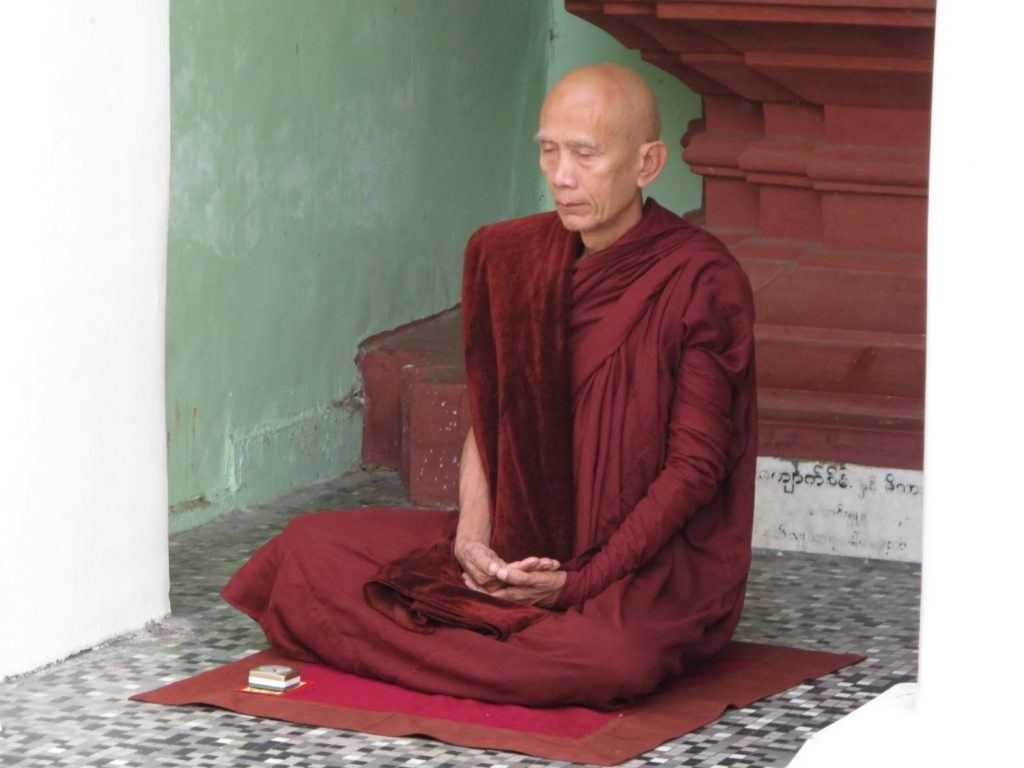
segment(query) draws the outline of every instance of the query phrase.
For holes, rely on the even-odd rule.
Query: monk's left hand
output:
[[[552,604],[565,582],[568,573],[561,570],[539,570],[525,571],[507,566],[499,569],[494,575],[509,585],[491,592],[492,596],[512,601],[546,607]]]

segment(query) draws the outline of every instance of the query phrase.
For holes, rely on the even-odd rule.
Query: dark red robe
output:
[[[740,617],[750,558],[756,430],[752,295],[747,277],[720,241],[648,200],[640,222],[610,247],[576,260],[581,242],[551,212],[483,227],[467,245],[463,287],[464,336],[472,420],[491,494],[493,548],[506,559],[543,554],[565,560],[569,575],[554,610],[520,605],[465,589],[450,547],[458,515],[443,511],[374,508],[320,512],[298,517],[253,555],[221,592],[227,601],[259,621],[269,641],[283,652],[424,691],[533,705],[576,703],[606,708],[643,694],[728,642]]]

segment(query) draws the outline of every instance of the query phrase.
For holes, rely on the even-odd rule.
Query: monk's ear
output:
[[[637,187],[644,188],[656,179],[667,161],[669,151],[663,141],[658,140],[641,144],[640,148],[641,166],[637,181]]]

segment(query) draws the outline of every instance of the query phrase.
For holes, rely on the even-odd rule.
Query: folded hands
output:
[[[560,562],[552,558],[533,556],[507,563],[482,541],[456,542],[454,553],[463,569],[462,575],[467,588],[507,600],[545,607],[553,603],[566,579],[566,572],[560,569]]]

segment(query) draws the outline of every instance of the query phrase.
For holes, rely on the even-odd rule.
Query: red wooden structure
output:
[[[926,209],[934,0],[684,0],[599,2],[568,0],[566,9],[601,27],[703,96],[703,117],[691,123],[682,135],[683,159],[704,179],[703,207],[687,216],[723,239],[742,262],[756,291],[761,455],[920,469],[923,439]],[[463,390],[458,312],[451,311],[366,340],[359,351],[367,403],[363,453],[365,462],[402,468],[414,503],[455,505],[459,449],[468,426]]]

